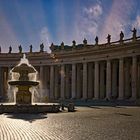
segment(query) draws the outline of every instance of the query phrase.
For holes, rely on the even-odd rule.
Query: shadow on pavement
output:
[[[27,121],[31,123],[34,121],[38,120],[39,119],[43,119],[47,118],[47,114],[42,114],[44,113],[40,114],[42,113],[38,114],[17,114],[7,113],[9,114],[5,114],[7,118],[16,119],[23,119],[21,120]]]
[[[132,116],[134,115],[123,113],[115,113],[115,114],[123,116]]]
[[[88,106],[86,107],[97,109],[102,109],[102,108],[95,106]]]

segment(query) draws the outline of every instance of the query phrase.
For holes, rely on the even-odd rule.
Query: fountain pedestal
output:
[[[18,86],[18,92],[16,94],[16,104],[31,104],[32,102],[32,95],[30,91],[29,90],[29,86]]]

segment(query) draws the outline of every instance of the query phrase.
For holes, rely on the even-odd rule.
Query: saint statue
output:
[[[22,53],[22,48],[20,44],[19,49],[19,53]]]
[[[124,37],[124,34],[121,30],[120,37],[120,42],[122,42]]]
[[[61,43],[61,48],[62,50],[65,49],[64,44],[64,42]]]
[[[96,36],[95,40],[95,44],[98,45],[98,36]]]
[[[74,46],[76,45],[76,41],[74,39],[72,42],[73,47]]]
[[[74,39],[72,42],[72,48],[76,48],[76,41]]]
[[[12,51],[12,47],[10,45],[9,49],[9,53],[13,52]]]
[[[111,39],[111,35],[109,34],[108,33],[107,39],[107,43],[110,44]]]
[[[84,37],[83,44],[86,45],[87,45],[87,41]]]
[[[30,47],[30,53],[32,53],[32,45],[28,46]]]
[[[41,44],[40,45],[40,52],[44,52],[44,47],[43,43]]]
[[[137,31],[134,27],[133,30],[130,31],[133,33],[133,39],[137,39],[136,38]]]

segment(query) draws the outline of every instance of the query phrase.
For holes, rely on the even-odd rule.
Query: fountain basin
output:
[[[8,84],[12,86],[16,86],[18,88],[18,92],[16,94],[16,103],[19,104],[23,105],[28,104],[26,105],[32,104],[32,94],[29,90],[30,87],[36,86],[40,83],[36,81],[26,81],[28,80],[24,81],[20,81],[18,80],[16,81],[9,81]]]
[[[31,86],[36,86],[40,83],[36,81],[9,81],[8,83],[13,86],[15,85],[18,86],[28,86],[26,85]]]

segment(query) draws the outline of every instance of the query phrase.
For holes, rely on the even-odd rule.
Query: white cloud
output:
[[[100,21],[101,16],[103,12],[101,4],[98,3],[94,5],[90,5],[89,7],[84,7],[82,13],[82,14],[79,19],[78,25],[77,28],[78,26],[77,30],[80,42],[83,38],[87,38],[88,40],[88,42],[93,42],[94,39],[93,38],[94,35],[94,38],[97,33],[99,25],[98,24]]]
[[[88,8],[86,7],[84,10],[84,11],[89,17],[90,18],[98,18],[98,15],[99,17],[102,13],[102,8],[100,4],[96,4],[95,6],[92,6]]]
[[[50,41],[49,38],[50,38],[49,34],[48,29],[47,27],[43,27],[41,31],[40,36],[41,41],[44,45],[45,46],[45,50],[49,53],[51,52],[50,47],[49,49],[50,45]]]
[[[134,27],[138,29],[140,29],[140,15],[137,15],[136,19],[133,24],[133,28]]]
[[[119,35],[121,31],[122,31],[126,32],[124,31],[128,30],[128,27],[131,22],[130,17],[131,11],[133,7],[133,1],[129,0],[123,0],[120,2],[121,1],[117,0],[115,1],[114,1],[110,11],[110,13],[107,17],[105,21],[100,34],[102,35],[99,37],[101,42],[106,42],[106,38],[107,34],[111,34],[113,42],[115,40],[119,40]],[[129,35],[125,35],[126,38]]]

